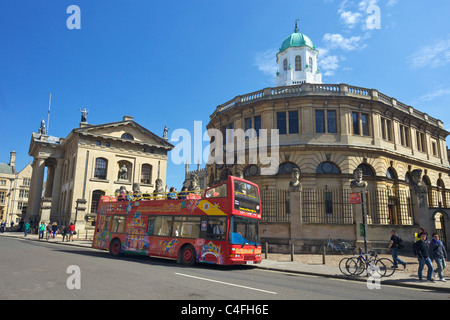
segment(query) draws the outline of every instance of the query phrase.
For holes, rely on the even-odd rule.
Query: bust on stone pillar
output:
[[[412,174],[412,189],[417,195],[419,199],[419,204],[421,207],[426,205],[426,200],[428,189],[424,182],[422,180],[422,171],[421,169],[417,169],[412,171],[411,176]]]
[[[367,186],[367,182],[365,181],[363,181],[363,173],[361,168],[358,168],[353,171],[354,178],[355,179],[351,181],[350,186],[352,189],[355,188],[366,188]]]
[[[302,185],[300,181],[300,171],[298,168],[294,168],[291,173],[292,179],[289,184],[289,191],[301,191],[302,189]]]

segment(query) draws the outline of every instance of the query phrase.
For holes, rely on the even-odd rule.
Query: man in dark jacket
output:
[[[433,233],[433,238],[430,243],[430,259],[435,261],[437,266],[437,268],[436,272],[439,276],[441,282],[446,282],[443,273],[444,268],[445,270],[447,257],[447,252],[442,241],[439,239],[439,235],[437,233]]]
[[[420,240],[416,241],[414,245],[414,251],[418,258],[419,265],[418,272],[419,281],[423,281],[423,277],[422,273],[425,265],[426,264],[428,269],[427,272],[427,280],[433,282],[435,281],[432,277],[433,268],[429,255],[428,244],[425,242],[427,238],[427,233],[422,233],[420,236]]]

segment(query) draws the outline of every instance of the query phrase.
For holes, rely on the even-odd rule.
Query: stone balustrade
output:
[[[265,101],[275,99],[289,98],[303,96],[342,96],[355,97],[372,101],[378,101],[402,112],[404,112],[442,129],[444,128],[442,121],[429,116],[428,114],[418,111],[412,107],[400,102],[395,99],[384,94],[375,89],[371,89],[348,85],[349,84],[315,84],[303,83],[299,85],[295,85],[278,87],[271,87],[267,88],[243,95],[238,96],[230,100],[223,104],[219,105],[210,117],[211,120],[222,113],[233,108],[260,101]]]

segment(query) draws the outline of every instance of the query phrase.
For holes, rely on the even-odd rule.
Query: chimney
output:
[[[16,153],[17,152],[13,151],[11,152],[10,153],[10,162],[9,164],[12,168],[13,173],[17,172],[15,170],[15,165]]]
[[[131,116],[126,115],[123,117],[123,121],[132,121],[133,119],[133,117]]]

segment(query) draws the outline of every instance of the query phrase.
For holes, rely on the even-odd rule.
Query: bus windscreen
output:
[[[242,181],[237,181],[236,179],[234,187],[234,205],[235,209],[256,214],[260,214],[259,196],[257,187]]]

